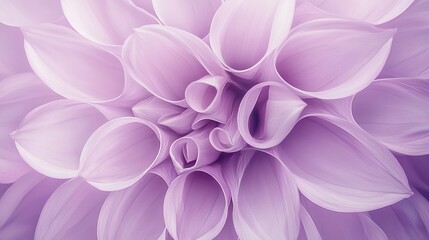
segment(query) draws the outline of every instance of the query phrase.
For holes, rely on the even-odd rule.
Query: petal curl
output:
[[[130,186],[136,182],[143,176],[153,167],[158,164],[166,158],[168,154],[168,150],[173,140],[171,135],[150,122],[141,119],[130,117],[113,119],[100,127],[91,135],[83,149],[80,161],[80,170],[79,174],[92,185],[102,190],[113,191],[122,189]]]
[[[238,128],[244,140],[249,144],[258,148],[270,148],[280,143],[292,129],[306,105],[303,101],[284,85],[274,82],[263,82],[251,88],[244,96],[239,106],[237,118]]]
[[[47,178],[39,174],[33,172],[23,176],[20,178],[8,188],[0,200],[0,235],[2,239],[34,239],[35,229],[42,209],[48,199],[62,182],[61,180]]]
[[[152,3],[157,16],[164,24],[184,30],[193,34],[201,38],[207,37],[213,17],[218,7],[222,4],[223,0],[195,0],[191,1],[187,0],[177,0],[173,1],[163,0],[153,0]]]
[[[7,25],[21,27],[25,26],[34,25],[47,22],[52,22],[61,18],[63,15],[61,8],[60,0],[42,0],[38,1],[26,0],[2,0],[0,3],[0,22]]]
[[[54,192],[45,205],[40,216],[35,233],[35,240],[75,239],[96,239],[97,235],[96,228],[98,216],[103,203],[108,195],[108,193],[97,190],[80,178],[75,178],[63,184]]]
[[[78,174],[80,155],[85,144],[89,137],[96,129],[107,121],[106,117],[94,107],[90,105],[69,100],[58,100],[41,106],[28,113],[12,136],[15,141],[16,147],[24,160],[35,170],[49,177],[62,179],[76,177]]]
[[[356,122],[364,129],[380,141],[390,149],[403,154],[412,155],[424,155],[429,154],[429,81],[425,79],[382,79],[375,82],[355,96],[353,100],[353,115]]]
[[[159,22],[149,13],[141,9],[134,7],[130,1],[126,0],[61,0],[62,7],[65,16],[72,27],[83,36],[95,42],[108,45],[121,45],[130,34],[132,34],[134,28],[149,24],[155,24]]]
[[[220,76],[225,76],[225,72],[216,58],[207,45],[199,38],[191,34],[181,30],[170,27],[158,25],[148,25],[137,29],[126,41],[124,45],[122,54],[128,71],[134,79],[156,96],[165,101],[182,106],[186,107],[185,98],[185,89],[190,83],[199,79],[207,75]]]
[[[393,19],[398,16],[408,8],[412,4],[414,0],[380,0],[376,1],[368,0],[344,0],[340,1],[332,0],[311,0],[309,1],[319,8],[329,13],[337,15],[341,17],[350,18],[368,22],[374,24],[380,24],[388,21]]]
[[[275,157],[267,153],[255,150],[244,150],[227,160],[224,166],[225,178],[232,194],[234,226],[240,239],[297,239],[299,230],[299,198],[297,186],[290,171]]]
[[[9,134],[18,128],[19,124],[26,114],[35,108],[46,103],[60,98],[60,97],[44,85],[42,81],[37,76],[32,73],[22,73],[1,80],[0,83],[0,163],[0,183],[8,183],[13,182],[30,170],[29,166],[24,162],[16,149],[14,141]]]
[[[275,67],[279,77],[303,95],[325,99],[341,98],[352,95],[370,84],[377,76],[383,68],[389,53],[393,35],[396,30],[377,28],[372,25],[352,20],[340,19],[317,19],[300,25],[293,30],[287,40],[279,51],[275,61]],[[341,48],[341,53],[337,51]]]
[[[39,26],[30,28],[25,28],[23,31],[25,39],[25,48],[30,65],[36,74],[53,90],[66,98],[90,102],[105,102],[118,98],[124,92],[125,84],[125,75],[121,63],[116,56],[102,49],[91,43],[72,30],[58,25],[44,24]]]
[[[429,18],[427,17],[429,14],[429,2],[424,0],[415,0],[413,4],[402,14],[393,20],[382,25],[384,27],[397,29],[392,45],[392,49],[382,73],[383,77],[418,77],[429,78],[429,56]]]
[[[166,226],[169,232],[174,239],[212,239],[220,233],[227,219],[230,196],[227,184],[224,181],[221,170],[219,165],[211,165],[193,171],[182,174],[176,178],[168,188],[164,203],[164,217]]]
[[[338,118],[322,115],[307,117],[299,121],[282,143],[275,149],[281,160],[288,166],[295,176],[300,191],[313,202],[327,209],[342,212],[357,212],[371,210],[392,204],[410,196],[411,192],[403,170],[391,152],[355,125]]]
[[[100,213],[97,227],[98,237],[101,240],[130,239],[158,239],[165,233],[165,227],[163,215],[163,209],[164,199],[170,180],[175,177],[174,167],[168,162],[164,162],[156,168],[166,168],[157,171],[169,172],[169,176],[165,177],[156,172],[150,172],[141,179],[136,184],[129,188],[116,192],[111,193],[104,203]]]
[[[288,34],[292,23],[295,0],[234,0],[223,3],[216,13],[213,19],[210,31],[210,44],[215,54],[231,72],[245,78],[252,78],[258,72],[260,63],[275,49],[280,46]]]
[[[213,128],[212,126],[206,126],[199,130],[194,131],[185,136],[178,139],[173,142],[170,148],[170,156],[175,167],[177,172],[180,174],[186,171],[190,171],[210,164],[217,160],[221,153],[215,149],[211,144],[209,140],[209,134]]]

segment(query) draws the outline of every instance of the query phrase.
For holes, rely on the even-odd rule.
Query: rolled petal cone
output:
[[[129,117],[115,119],[108,122],[97,129],[90,137],[83,148],[80,160],[80,166],[79,175],[96,187],[102,190],[110,191],[114,191],[126,188],[137,182],[141,178],[152,168],[167,158],[169,148],[175,136],[169,134],[152,123],[141,119]]]
[[[199,79],[207,75],[220,76],[225,76],[224,70],[214,55],[203,41],[192,34],[170,27],[158,25],[148,25],[137,29],[127,40],[124,45],[122,55],[128,71],[134,79],[156,96],[166,101],[177,105],[186,107],[185,96],[185,89],[190,83]]]
[[[220,233],[227,219],[230,200],[230,196],[228,187],[223,178],[221,170],[219,165],[211,165],[200,169],[182,174],[173,181],[168,189],[164,202],[164,217],[166,226],[169,232],[174,239],[192,240],[195,239],[212,239]]]
[[[199,130],[191,132],[191,133],[183,137],[179,138],[173,142],[170,148],[170,156],[175,167],[178,173],[182,173],[187,171],[191,171],[198,168],[208,165],[216,161],[220,155],[220,152],[215,149],[212,145],[209,140],[209,135],[213,128],[212,126],[206,126]]]
[[[15,147],[15,143],[10,134],[17,129],[21,121],[29,111],[37,107],[46,103],[60,98],[60,97],[44,85],[37,76],[32,73],[22,73],[4,79],[0,81],[0,167],[0,183],[8,183],[13,182],[30,170],[29,166],[25,163]]]
[[[303,101],[284,85],[274,82],[264,82],[255,86],[248,91],[241,101],[237,116],[238,128],[244,140],[253,147],[262,148],[267,148],[274,147],[282,141],[292,129],[299,118],[302,111],[307,104]]]
[[[310,116],[300,120],[288,136],[277,146],[275,150],[279,157],[290,169],[295,176],[300,191],[309,199],[320,206],[334,211],[347,212],[356,212],[372,210],[392,204],[412,195],[405,173],[393,155],[382,145],[376,141],[359,128],[339,118],[320,115],[321,116]]]
[[[134,185],[129,188],[119,191],[111,193],[104,203],[100,213],[97,227],[98,239],[103,240],[151,239],[159,239],[164,235],[166,230],[164,220],[163,211],[164,199],[168,186],[176,175],[173,167],[170,162],[164,162],[158,166],[152,171],[147,174]]]
[[[219,58],[229,71],[245,79],[250,79],[256,76],[261,64],[276,48],[280,46],[288,34],[292,23],[295,0],[234,0],[223,3],[214,16],[210,31],[210,45],[217,57]]]
[[[409,155],[429,155],[429,80],[425,79],[382,79],[376,81],[364,90],[356,95],[353,100],[353,116],[356,122],[364,129],[393,151]]]
[[[231,191],[233,207],[233,216],[235,228],[240,239],[297,239],[299,230],[299,198],[297,186],[290,171],[275,157],[267,153],[255,150],[244,150],[240,153],[238,153],[226,162],[224,166],[225,178]]]
[[[96,239],[97,235],[97,222],[100,210],[108,194],[107,192],[99,191],[80,178],[75,178],[63,184],[54,192],[45,205],[39,219],[36,230],[35,236],[34,240],[74,239],[72,240],[92,239]]]

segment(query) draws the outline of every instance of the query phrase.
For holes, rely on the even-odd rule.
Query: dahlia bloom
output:
[[[193,240],[198,239],[241,240],[298,239],[377,239],[420,240],[429,239],[429,39],[429,0],[163,0],[1,0],[0,8],[0,240],[98,239],[102,240],[157,239]]]

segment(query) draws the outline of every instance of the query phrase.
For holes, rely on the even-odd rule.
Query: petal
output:
[[[345,0],[341,1],[331,0],[310,0],[311,3],[323,10],[332,14],[347,18],[351,18],[368,22],[374,24],[380,24],[388,21],[398,16],[408,8],[412,4],[414,0],[380,0],[376,1],[368,0]]]
[[[179,114],[185,110],[185,109],[175,105],[171,104],[153,96],[151,96],[136,104],[132,109],[135,116],[143,119],[148,120],[154,123],[159,123],[159,119],[171,116],[175,116]]]
[[[390,240],[402,240],[425,239],[429,236],[429,202],[417,192],[409,198],[390,206],[370,212],[371,218],[382,228]]]
[[[65,16],[72,26],[83,36],[95,42],[110,45],[121,45],[129,35],[133,33],[133,28],[139,27],[148,24],[156,24],[157,20],[152,15],[147,12],[137,8],[129,1],[125,0],[61,0],[62,7]]]
[[[189,108],[187,108],[180,113],[175,115],[170,115],[160,118],[158,122],[161,125],[169,128],[178,134],[183,135],[188,133],[192,131],[193,127],[192,126],[197,116],[196,112]]]
[[[35,170],[49,177],[62,179],[76,177],[78,173],[79,165],[79,160],[83,147],[91,134],[100,126],[107,121],[106,117],[93,106],[68,100],[58,100],[41,106],[35,109],[25,116],[18,128],[12,135],[18,150],[24,160]]]
[[[30,170],[29,166],[24,162],[16,149],[14,141],[9,134],[18,128],[20,122],[28,112],[42,104],[52,101],[60,97],[48,88],[33,73],[22,73],[7,78],[0,81],[0,167],[0,183],[8,183],[13,182]]]
[[[164,24],[184,30],[193,34],[201,38],[207,37],[212,19],[216,11],[224,0],[196,0],[192,1],[180,0],[173,1],[163,0],[153,0],[152,3],[157,16]]]
[[[226,152],[230,153],[239,151],[246,146],[246,143],[242,137],[239,131],[237,123],[237,107],[235,107],[230,117],[226,123],[215,128],[210,132],[209,136],[209,140],[213,147],[217,150],[221,152]]]
[[[43,177],[43,176],[36,173],[30,173],[21,177],[13,184],[9,187],[0,200],[0,236],[4,239],[33,239],[38,220],[43,207],[48,199],[54,191],[63,181]]]
[[[422,0],[415,0],[409,9],[398,17],[383,25],[383,27],[397,29],[392,46],[391,52],[382,73],[384,77],[420,77],[429,78],[429,62],[426,60],[429,59],[429,37],[429,18],[427,17],[429,14],[429,2]]]
[[[300,234],[298,240],[322,240],[322,238],[313,220],[305,208],[301,205],[300,211],[301,225]]]
[[[400,163],[406,174],[409,181],[410,185],[422,192],[426,194],[429,193],[429,176],[427,173],[429,170],[429,155],[421,156],[413,156],[397,155],[396,157]]]
[[[103,125],[92,134],[85,145],[83,149],[80,161],[80,175],[92,185],[102,190],[113,191],[122,189],[130,186],[136,182],[154,166],[161,162],[167,157],[169,148],[173,137],[150,122],[136,118],[130,117],[125,117],[112,120]]]
[[[217,160],[220,154],[211,144],[209,140],[209,134],[212,130],[214,128],[210,126],[206,126],[199,130],[191,132],[191,133],[176,140],[172,144],[170,148],[170,156],[175,167],[177,172],[180,174],[186,171],[190,171],[210,164]]]
[[[228,163],[224,167],[225,177],[232,194],[234,226],[240,239],[297,239],[299,230],[299,197],[297,187],[290,171],[276,158],[271,155],[264,152],[253,150],[247,150],[240,153],[237,158],[228,159]]]
[[[214,16],[210,33],[210,44],[215,54],[230,71],[239,75],[245,78],[252,78],[256,73],[258,68],[256,66],[262,62],[268,55],[282,43],[288,34],[292,23],[295,0],[234,0],[223,3]]]
[[[144,10],[155,16],[156,14],[154,8],[153,10],[153,5],[152,0],[131,0],[131,1],[136,7]]]
[[[96,239],[97,220],[99,215],[100,210],[108,194],[107,192],[99,191],[88,184],[80,178],[76,178],[65,183],[56,190],[49,199],[43,209],[38,222],[34,240],[73,239]]]
[[[226,221],[228,213],[228,209],[230,198],[228,188],[223,179],[221,170],[218,165],[211,165],[200,169],[182,174],[176,178],[168,189],[164,203],[164,217],[166,226],[169,232],[174,239],[212,239],[220,233]]]
[[[343,239],[358,240],[367,239],[388,240],[385,234],[368,216],[363,213],[343,213],[331,211],[320,207],[304,199],[303,204],[314,222],[319,232],[322,239]]]
[[[156,96],[165,101],[182,106],[187,106],[184,100],[186,87],[192,82],[197,80],[207,75],[212,75],[225,76],[224,71],[214,55],[208,47],[202,40],[191,34],[174,28],[158,25],[148,25],[137,29],[126,41],[123,48],[123,57],[127,68],[134,79]]]
[[[52,22],[61,18],[63,15],[61,8],[60,0],[42,0],[38,1],[26,0],[1,0],[0,5],[0,22],[7,25],[20,27],[25,26],[38,24],[48,22]]]
[[[26,72],[30,71],[30,67],[26,58],[24,47],[24,42],[22,34],[19,28],[11,27],[0,23],[0,35],[2,36],[0,39],[0,79],[19,73]]]
[[[306,105],[303,101],[285,86],[279,83],[271,82],[263,82],[250,89],[245,95],[241,101],[237,116],[238,128],[244,140],[249,144],[258,148],[270,148],[280,143],[292,129]]]
[[[84,39],[79,35],[71,30],[61,26],[46,24],[37,27],[25,28],[23,31],[25,38],[25,48],[30,65],[38,76],[54,91],[67,98],[90,102],[105,102],[119,97],[123,92],[125,85],[125,79],[123,70],[120,61],[112,54],[103,50]]]
[[[411,192],[405,175],[401,167],[393,155],[384,147],[356,126],[338,118],[320,115],[305,118],[299,122],[285,139],[276,149],[282,161],[288,166],[295,176],[300,191],[309,199],[320,206],[334,211],[345,212],[355,212],[371,210],[392,204],[410,196]]]
[[[232,240],[239,240],[236,232],[234,227],[233,220],[233,206],[231,203],[229,206],[228,216],[226,221],[221,232],[212,240],[227,240],[225,239]]]
[[[276,70],[281,79],[292,86],[295,90],[304,95],[326,99],[342,98],[353,94],[361,90],[372,82],[380,72],[386,60],[389,53],[393,35],[395,30],[377,28],[369,24],[352,20],[330,19],[318,19],[302,24],[295,28],[279,52],[275,64]],[[341,54],[337,50],[341,48]]]
[[[405,79],[383,79],[375,82],[354,97],[353,102],[353,114],[354,118],[359,125],[393,151],[409,155],[422,155],[429,154],[429,80]]]
[[[169,183],[164,180],[161,176],[154,173],[147,173],[141,180],[131,187],[120,191],[111,193],[105,202],[101,210],[97,227],[98,235],[98,239],[102,240],[129,239],[158,239],[164,233],[165,229],[163,214],[163,209],[164,199]]]

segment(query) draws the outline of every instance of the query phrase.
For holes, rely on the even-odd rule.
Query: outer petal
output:
[[[214,75],[225,76],[224,71],[219,63],[209,48],[202,40],[191,34],[174,28],[158,25],[152,25],[139,28],[127,40],[124,45],[123,52],[123,57],[130,73],[134,78],[138,82],[156,96],[166,101],[183,106],[187,106],[184,100],[186,87],[192,82],[197,80],[207,75]]]
[[[152,0],[128,0],[131,2],[137,7],[142,9],[150,13],[155,16],[156,14],[154,8],[153,10],[153,5]]]
[[[191,133],[174,141],[171,146],[170,151],[170,156],[175,167],[177,172],[181,173],[185,171],[190,171],[210,164],[217,160],[220,154],[211,144],[209,140],[209,134],[212,130],[214,126],[206,126],[199,130],[191,132]]]
[[[45,24],[40,26],[24,29],[25,43],[25,48],[29,62],[36,74],[53,90],[67,98],[78,100],[93,102],[105,102],[119,97],[124,90],[125,84],[125,78],[121,63],[114,55],[101,49],[89,42],[73,31],[62,26]]]
[[[1,198],[0,201],[0,234],[1,238],[6,240],[11,239],[33,239],[34,237],[36,226],[43,207],[50,196],[54,191],[63,181],[46,178],[36,173],[30,173],[23,176],[10,186]]]
[[[354,94],[368,85],[377,77],[384,65],[390,50],[394,30],[377,28],[369,24],[351,20],[331,19],[318,19],[302,24],[295,28],[279,52],[275,64],[276,70],[280,78],[292,86],[295,90],[304,95],[326,99],[342,98]]]
[[[48,102],[59,98],[59,96],[46,87],[33,73],[25,73],[15,75],[0,81],[0,167],[0,183],[11,183],[30,170],[27,164],[24,162],[16,149],[14,141],[9,134],[14,131],[27,113],[38,106]]]
[[[2,0],[0,3],[0,22],[7,25],[16,26],[20,27],[25,26],[38,24],[46,22],[52,22],[59,19],[63,16],[61,8],[60,0],[42,0],[38,1],[26,0]]]
[[[250,89],[245,95],[241,101],[237,116],[238,128],[244,140],[249,144],[258,148],[270,148],[280,143],[293,128],[306,104],[297,96],[285,86],[279,83],[271,82],[263,82]]]
[[[108,195],[106,192],[99,191],[88,184],[80,178],[76,178],[65,183],[54,192],[45,205],[39,219],[36,230],[35,236],[34,240],[43,240],[66,239],[74,240],[89,239],[96,239],[97,220],[103,203]]]
[[[429,176],[427,173],[429,170],[429,155],[421,156],[412,156],[398,155],[396,156],[404,170],[410,183],[410,185],[417,189],[423,193],[425,193],[426,197],[429,192]]]
[[[426,60],[429,59],[429,31],[429,18],[427,17],[429,14],[429,2],[424,0],[415,0],[409,9],[397,18],[383,25],[384,27],[397,29],[392,46],[392,50],[387,61],[382,73],[384,77],[422,77],[429,78],[429,62]]]
[[[354,118],[359,125],[389,148],[394,151],[409,155],[422,155],[429,154],[429,80],[403,79],[385,79],[376,81],[363,91],[357,94],[353,100],[353,114]]]
[[[303,204],[314,222],[319,232],[322,239],[343,239],[358,240],[367,239],[388,240],[385,234],[368,216],[363,213],[341,213],[328,210],[313,204],[307,200],[302,200]]]
[[[165,231],[165,227],[163,215],[163,209],[164,199],[169,183],[170,179],[175,177],[174,169],[170,162],[165,162],[159,166],[165,171],[169,172],[171,175],[164,179],[162,175],[158,175],[157,173],[151,172],[144,176],[141,180],[131,187],[120,191],[111,193],[102,207],[97,226],[98,235],[98,239],[103,240],[152,239],[158,239]]]
[[[108,122],[95,131],[88,140],[82,152],[80,163],[80,175],[91,184],[102,190],[113,191],[122,189],[132,185],[148,172],[149,169],[158,164],[167,157],[169,148],[173,139],[169,134],[152,123],[141,119],[128,117],[114,119]]]
[[[213,18],[212,26],[210,30],[210,44],[214,52],[226,67],[234,73],[246,78],[252,78],[258,70],[258,65],[275,49],[282,43],[288,34],[292,23],[295,0],[234,0],[223,3]]]
[[[409,198],[390,206],[377,210],[371,212],[370,215],[373,220],[382,228],[390,240],[403,240],[426,239],[429,234],[429,203],[423,196],[416,192],[413,196]]]
[[[156,14],[163,23],[170,26],[179,28],[191,33],[201,38],[206,37],[209,31],[213,16],[218,8],[222,4],[223,0],[195,0],[191,1],[183,0],[176,0],[172,1],[164,0],[153,0],[153,6]]]
[[[267,153],[253,150],[244,150],[237,156],[238,160],[233,156],[224,166],[225,177],[231,191],[234,206],[233,211],[234,226],[240,239],[297,239],[299,231],[299,197],[297,187],[291,173],[278,159]]]
[[[213,239],[216,240],[226,240],[224,239],[233,240],[239,240],[239,239],[235,230],[233,220],[233,206],[231,203],[229,206],[228,216],[226,221],[221,232]]]
[[[41,106],[32,111],[23,119],[18,128],[12,135],[18,150],[25,161],[34,169],[47,176],[55,178],[71,178],[77,176],[79,167],[79,160],[83,147],[91,134],[100,126],[107,121],[106,117],[93,106],[68,100],[58,100],[60,101],[51,102]]]
[[[368,0],[345,0],[341,1],[331,0],[310,0],[313,4],[323,10],[336,15],[347,18],[353,18],[359,20],[365,21],[374,24],[380,24],[388,21],[398,16],[408,8],[412,4],[414,0],[380,0],[376,1]]]
[[[17,28],[4,25],[0,23],[0,36],[1,34],[0,43],[0,79],[13,75],[18,73],[27,72],[31,69],[26,58],[24,47],[24,42],[23,37],[21,31]]]
[[[154,24],[158,22],[151,14],[141,9],[135,7],[130,1],[126,0],[61,0],[62,8],[67,19],[74,28],[83,36],[97,43],[112,45],[121,45],[129,35],[133,33],[133,28],[139,27],[148,24]]]
[[[303,118],[285,139],[276,149],[281,159],[291,170],[294,174],[300,191],[313,202],[327,209],[343,212],[355,212],[371,210],[392,204],[410,196],[411,194],[406,177],[401,167],[393,155],[380,144],[356,126],[338,118],[324,116]]]
[[[184,173],[175,179],[167,191],[164,204],[164,217],[166,226],[172,237],[177,240],[178,239],[188,240],[193,239],[212,239],[220,233],[227,219],[230,197],[228,188],[222,177],[222,173],[218,165],[211,165],[192,172]]]

